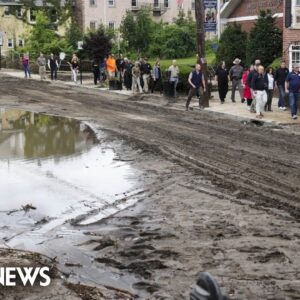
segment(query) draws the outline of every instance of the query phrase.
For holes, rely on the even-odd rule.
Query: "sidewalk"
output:
[[[229,115],[236,118],[240,120],[256,120],[255,114],[251,113],[247,110],[247,106],[246,103],[242,103],[238,91],[236,94],[236,103],[232,103],[230,99],[231,95],[231,91],[228,91],[227,98],[224,104],[221,104],[217,92],[212,93],[213,98],[210,101],[210,107],[204,110],[216,113]],[[274,98],[272,108],[273,112],[265,112],[264,115],[265,115],[263,119],[259,120],[259,122],[263,122],[274,123],[279,125],[290,124],[295,124],[300,125],[300,117],[296,120],[292,120],[289,110],[285,111],[281,111],[277,106],[278,98]],[[78,84],[77,85],[70,81],[65,81],[57,80],[52,83],[55,84],[61,84],[69,86],[76,86],[79,88],[85,88],[103,91],[108,91],[107,88],[100,88],[97,86],[95,86],[92,80],[83,80],[82,85]],[[2,69],[0,73],[19,78],[24,78],[24,73],[18,70]],[[185,110],[185,105],[186,97],[179,97],[174,104],[174,108]],[[133,92],[125,90],[120,91],[109,91],[111,93],[115,93],[120,95],[131,96]],[[194,109],[194,111],[198,111],[198,98],[192,99],[190,107]],[[35,80],[40,81],[40,77],[36,74],[32,74],[32,79]],[[155,99],[163,98],[162,96],[155,94]],[[50,79],[46,79],[47,82],[52,82]],[[149,98],[153,97],[150,93]],[[192,111],[187,113],[193,113]],[[71,74],[70,77],[71,80]]]

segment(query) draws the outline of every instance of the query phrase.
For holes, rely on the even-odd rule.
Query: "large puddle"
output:
[[[117,160],[114,149],[99,142],[95,134],[88,125],[73,119],[34,113],[13,109],[1,109],[0,116],[0,226],[6,228],[12,226],[15,233],[38,224],[43,224],[43,230],[49,230],[66,221],[84,215],[81,219],[81,224],[85,225],[96,221],[122,208],[113,204],[132,191],[134,184],[131,167],[125,162]]]

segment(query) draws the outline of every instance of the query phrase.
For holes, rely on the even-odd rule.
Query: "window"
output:
[[[169,0],[164,0],[164,7],[167,8],[169,7]]]
[[[22,8],[17,8],[16,12],[16,16],[19,18],[21,18],[23,16],[23,12]]]
[[[154,8],[155,7],[159,7],[159,0],[154,0],[153,3]]]
[[[296,6],[300,6],[300,0],[296,0]]]
[[[29,21],[32,23],[36,21],[36,10],[32,9],[30,9],[29,14]]]
[[[95,0],[89,0],[89,5],[92,7],[97,6],[97,1]]]
[[[108,25],[109,29],[113,29],[114,31],[115,26],[115,22],[114,21],[110,21]]]
[[[293,64],[300,64],[300,45],[291,45],[289,51],[290,61],[289,59],[290,67],[291,68]]]
[[[192,10],[195,10],[195,0],[192,0]]]
[[[24,46],[24,40],[23,39],[19,39],[18,42],[18,47],[23,48]]]
[[[114,7],[115,5],[115,0],[108,0],[108,6],[110,7]]]
[[[4,16],[9,16],[10,14],[10,10],[9,6],[5,6],[4,9]]]
[[[10,37],[7,41],[7,47],[10,48],[14,48],[14,40],[11,38]]]
[[[132,0],[131,2],[131,6],[134,7],[138,6],[137,5],[137,0]]]
[[[91,31],[95,31],[96,29],[96,22],[95,21],[91,21],[90,24],[90,29]]]

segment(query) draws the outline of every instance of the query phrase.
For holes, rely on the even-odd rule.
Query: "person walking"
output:
[[[232,82],[232,92],[231,99],[234,104],[236,102],[235,97],[236,89],[238,89],[240,94],[241,100],[243,103],[243,92],[242,81],[243,67],[240,65],[241,61],[240,59],[236,58],[233,62],[234,66],[232,66],[229,72],[230,79]]]
[[[110,56],[109,54],[108,60],[107,58],[106,64],[108,75],[109,80],[110,80],[116,76],[116,72],[117,68],[116,65],[116,61],[113,54],[111,54]]]
[[[40,55],[37,60],[37,64],[39,68],[39,73],[41,81],[42,80],[46,79],[46,59],[43,54],[44,53],[40,53]]]
[[[189,84],[190,84],[190,88],[187,101],[186,104],[186,111],[188,111],[191,100],[195,95],[199,94],[199,108],[201,109],[205,108],[203,106],[203,99],[204,101],[203,93],[205,93],[206,89],[205,80],[203,74],[201,70],[201,66],[200,64],[196,64],[195,69],[194,71],[190,73],[188,80]]]
[[[31,77],[31,75],[29,63],[29,56],[28,54],[24,54],[22,59],[22,63],[25,75],[25,78],[29,77],[30,79]]]
[[[151,90],[152,93],[154,93],[156,87],[158,83],[159,86],[160,92],[161,94],[163,90],[162,82],[162,79],[160,66],[160,62],[161,61],[157,60],[153,69],[153,82]]]
[[[129,59],[127,58],[125,58],[124,61],[124,84],[127,90],[133,89],[132,88],[132,71],[133,65]]]
[[[136,62],[133,68],[132,69],[132,92],[135,93],[137,86],[138,88],[140,93],[144,93],[143,92],[140,81],[141,72],[140,69],[139,62]]]
[[[228,90],[228,72],[226,68],[225,62],[223,61],[219,66],[216,72],[215,80],[216,80],[218,87],[219,97],[222,105],[223,103],[224,105],[225,100]]]
[[[286,63],[283,61],[282,61],[280,66],[281,67],[277,69],[275,75],[275,81],[278,88],[279,94],[278,108],[284,111],[288,108],[286,108],[285,99],[286,94],[285,91],[285,82],[287,77],[289,73],[289,69],[286,67]]]
[[[123,79],[124,71],[124,67],[125,63],[124,61],[123,54],[120,54],[118,58],[116,60],[116,68],[118,73],[118,77],[121,81]]]
[[[57,72],[59,64],[58,63],[57,59],[52,52],[50,55],[50,58],[48,60],[48,67],[50,71],[51,76],[51,80],[57,80]]]
[[[247,78],[247,84],[250,88],[252,84],[252,80],[255,74],[257,74],[258,67],[261,65],[261,61],[260,59],[256,59],[254,63],[254,67],[252,71],[251,70]],[[256,111],[255,112],[256,103],[256,99],[253,93],[253,91],[251,87],[252,100],[253,98],[250,110],[250,112],[255,113]]]
[[[98,81],[99,79],[100,81],[100,66],[99,61],[98,59],[94,59],[92,65],[92,70],[94,78],[94,85],[97,85]]]
[[[268,69],[267,67],[266,74],[268,83],[267,96],[267,102],[265,106],[265,111],[273,112],[272,111],[272,102],[274,91],[275,85],[275,81],[274,76],[273,69],[274,68],[270,67]]]
[[[298,102],[300,95],[300,78],[299,65],[294,64],[293,67],[292,72],[289,73],[286,79],[285,86],[285,90],[288,95],[289,93],[289,101],[291,112],[292,119],[297,119],[297,114]]]
[[[149,89],[149,84],[151,72],[152,68],[150,64],[149,63],[147,58],[145,58],[142,63],[140,67],[142,77],[143,81],[143,88],[145,93],[148,93]]]
[[[267,94],[266,90],[268,89],[268,78],[264,73],[264,68],[262,65],[257,68],[257,73],[253,75],[251,87],[253,92],[253,94],[256,100],[256,117],[260,119],[264,116],[262,112],[264,109],[264,107],[267,102]]]
[[[252,97],[251,88],[251,84],[249,87],[247,80],[249,73],[253,71],[254,67],[252,64],[246,71],[245,70],[242,77],[243,91],[243,97],[247,103],[247,108],[250,112],[251,108],[251,105],[253,100]]]
[[[174,91],[174,98],[178,97],[177,96],[177,87],[179,79],[179,75],[180,71],[177,65],[177,61],[173,59],[172,64],[168,69],[168,70],[170,73],[170,82],[172,82],[174,86],[173,85]]]
[[[77,84],[77,80],[79,68],[79,60],[76,54],[74,53],[72,57],[71,62],[69,64],[71,68],[72,77],[72,81],[73,80],[75,84]]]

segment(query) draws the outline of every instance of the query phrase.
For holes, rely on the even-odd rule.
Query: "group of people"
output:
[[[43,53],[40,53],[40,54],[36,61],[36,65],[38,66],[38,70],[40,77],[41,80],[45,80],[47,77],[46,78],[46,74],[47,66],[50,71],[50,76],[51,80],[57,80],[57,74],[60,67],[61,62],[52,52],[47,60]],[[72,57],[68,64],[70,66],[72,77],[72,81],[76,84],[78,79],[79,65],[79,59],[75,53]],[[22,58],[22,63],[25,75],[25,78],[31,78],[31,72],[29,62],[29,56],[28,54],[24,54]]]
[[[160,64],[160,60],[156,60],[153,69],[147,58],[141,58],[133,63],[129,58],[124,58],[122,54],[116,59],[114,55],[112,54],[105,59],[98,61],[94,60],[93,65],[94,80],[95,86],[100,81],[104,81],[108,78],[110,80],[118,79],[122,82],[127,90],[132,90],[133,92],[148,93],[151,91],[152,94],[157,88],[161,93],[163,92],[162,75]],[[176,93],[179,76],[179,69],[177,65],[177,61],[173,59],[172,65],[168,68],[170,82],[172,82],[174,91],[174,97],[176,97]]]
[[[217,82],[220,100],[223,105],[228,91],[229,80],[232,82],[231,102],[235,102],[235,95],[237,90],[239,91],[242,103],[246,102],[249,111],[255,113],[257,118],[260,119],[264,117],[264,111],[272,112],[272,102],[275,89],[278,89],[279,98],[278,105],[279,109],[284,111],[287,109],[285,99],[286,95],[289,95],[289,103],[291,111],[291,116],[293,119],[297,119],[297,113],[298,101],[300,94],[300,78],[299,65],[295,64],[291,72],[290,73],[284,61],[282,63],[275,73],[273,67],[268,67],[266,71],[259,59],[255,60],[254,64],[245,70],[241,65],[241,60],[237,58],[233,61],[233,65],[228,72],[224,61],[222,62],[217,69],[215,78]]]

